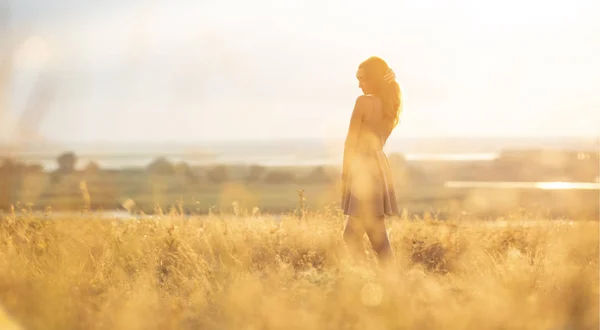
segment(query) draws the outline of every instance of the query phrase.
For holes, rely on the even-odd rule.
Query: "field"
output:
[[[85,170],[60,176],[53,182],[53,173],[38,172],[24,173],[19,177],[9,173],[4,180],[0,172],[0,182],[13,182],[12,190],[7,184],[0,185],[0,210],[10,210],[10,204],[42,211],[49,207],[56,211],[75,211],[85,208],[96,210],[123,210],[123,202],[133,201],[135,205],[130,209],[135,212],[153,213],[157,207],[164,209],[175,207],[188,213],[205,214],[222,211],[231,212],[231,206],[235,201],[242,208],[250,210],[255,207],[260,207],[261,211],[272,213],[289,213],[301,206],[298,191],[303,191],[303,205],[312,210],[320,210],[333,205],[338,206],[340,201],[341,185],[339,171],[335,168],[325,168],[305,166],[289,167],[263,167],[264,173],[259,181],[251,175],[253,166],[228,166],[226,170],[228,178],[221,182],[213,182],[205,177],[212,167],[196,168],[193,177],[183,170],[166,173],[148,173],[142,169],[89,172]],[[467,173],[479,171],[495,173],[492,169],[480,169],[472,164],[464,166],[462,170],[455,170],[449,165],[429,165],[436,169],[422,169],[423,173],[413,167],[413,175],[408,175],[399,168],[394,174],[398,203],[410,213],[437,213],[446,218],[465,212],[481,218],[492,218],[510,213],[517,209],[526,209],[531,212],[545,213],[547,217],[584,217],[598,219],[600,190],[559,189],[555,190],[481,187],[464,189],[444,187],[444,182],[458,180]],[[473,178],[462,178],[476,181],[485,179],[485,175]],[[548,176],[545,180],[557,180],[560,178]],[[510,175],[507,180],[515,180]],[[224,171],[225,167],[216,166]]]
[[[0,329],[497,329],[597,329],[599,324],[599,227],[597,221],[520,221],[520,216],[508,217],[502,222],[419,219],[389,219],[389,231],[397,262],[389,269],[379,268],[365,236],[366,259],[360,261],[347,256],[341,236],[343,217],[334,211],[310,214],[304,219],[286,217],[218,215],[193,217],[172,213],[156,219],[109,220],[75,215],[43,220],[33,215],[4,215],[0,222],[0,303],[4,312],[0,314]]]

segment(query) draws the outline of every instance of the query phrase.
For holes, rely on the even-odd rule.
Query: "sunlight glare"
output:
[[[16,64],[22,69],[38,70],[45,66],[51,56],[51,51],[47,41],[43,38],[39,36],[32,36],[24,41],[17,50],[16,57]]]
[[[600,184],[595,183],[575,182],[538,182],[535,186],[536,188],[549,190],[566,189],[581,189],[600,190]]]

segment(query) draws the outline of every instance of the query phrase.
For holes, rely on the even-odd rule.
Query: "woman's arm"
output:
[[[344,148],[342,178],[345,179],[350,169],[350,165],[354,156],[355,149],[358,143],[358,138],[362,121],[363,121],[365,111],[370,107],[370,100],[368,96],[362,96],[357,97],[351,118],[347,136],[345,141]]]

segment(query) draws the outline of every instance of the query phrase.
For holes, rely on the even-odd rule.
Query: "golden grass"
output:
[[[0,302],[7,313],[25,329],[597,329],[599,321],[598,222],[563,223],[548,221],[531,224],[511,223],[507,226],[493,226],[482,222],[390,221],[390,237],[397,255],[397,265],[385,272],[379,269],[372,254],[361,264],[346,257],[341,237],[342,217],[336,214],[312,215],[302,222],[292,218],[244,218],[214,216],[194,218],[166,214],[161,220],[119,220],[85,219],[74,216],[44,221],[31,216],[8,216],[0,220]],[[0,314],[0,330],[7,317]]]

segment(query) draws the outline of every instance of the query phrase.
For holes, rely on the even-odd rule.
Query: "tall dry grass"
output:
[[[396,252],[397,264],[387,272],[379,269],[372,254],[362,263],[346,258],[341,237],[342,217],[335,214],[313,215],[302,221],[295,219],[219,217],[186,218],[169,214],[160,220],[125,220],[84,219],[76,216],[43,220],[30,216],[8,216],[0,221],[0,301],[6,313],[26,329],[597,329],[599,320],[598,222],[585,222],[570,224],[548,221],[529,224],[511,223],[507,226],[496,226],[481,222],[396,221],[390,223],[390,237]]]

